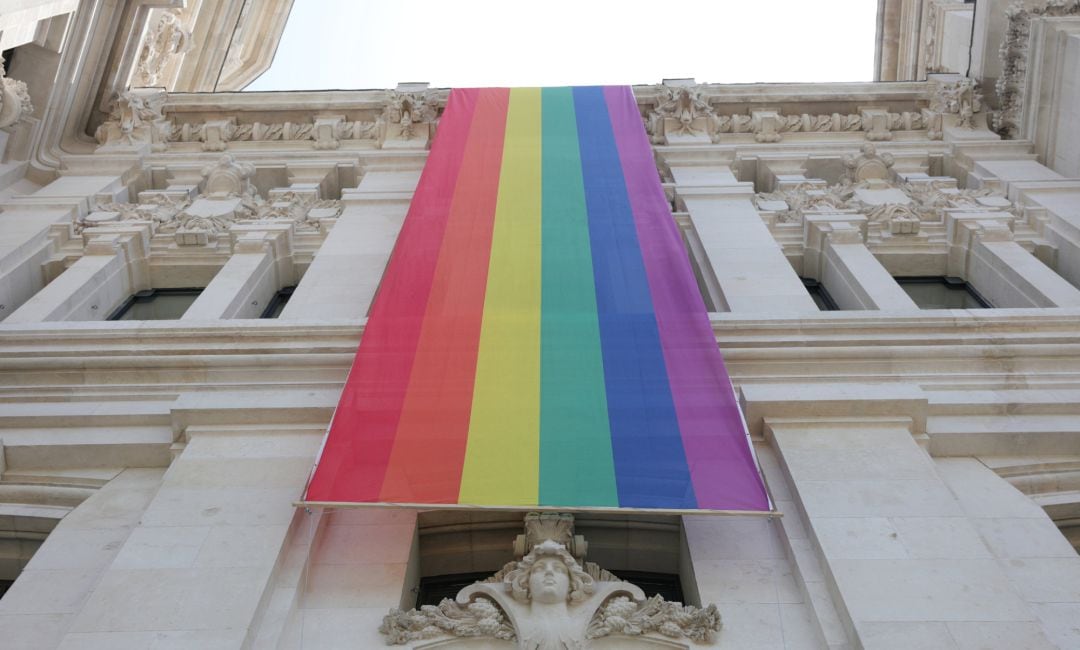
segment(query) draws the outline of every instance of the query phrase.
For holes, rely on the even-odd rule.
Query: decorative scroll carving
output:
[[[33,113],[33,107],[26,83],[22,81],[6,77],[6,71],[4,65],[4,59],[0,55],[0,128],[10,127]]]
[[[161,12],[158,20],[145,37],[136,65],[132,86],[158,86],[161,82],[161,76],[172,57],[190,50],[192,46],[191,32],[182,25],[181,9],[169,9]]]
[[[95,211],[74,221],[75,233],[101,225],[119,221],[147,221],[153,224],[155,233],[173,235],[179,245],[205,245],[230,229],[233,224],[278,223],[291,222],[297,232],[317,232],[320,228],[320,221],[337,217],[342,211],[341,201],[319,200],[313,192],[272,191],[270,201],[259,197],[250,181],[255,170],[252,164],[237,162],[230,154],[225,154],[215,163],[202,169],[204,191],[193,200],[185,190],[144,191],[140,193],[138,203],[99,203]]]
[[[110,120],[100,125],[95,132],[95,137],[101,145],[112,146],[122,146],[140,143],[148,143],[163,146],[169,132],[169,124],[164,120],[163,110],[167,95],[163,90],[151,88],[137,88],[120,93],[113,99]]]
[[[715,143],[725,134],[752,134],[757,142],[779,142],[785,133],[865,132],[868,139],[889,139],[881,136],[882,131],[918,131],[927,129],[926,117],[919,111],[892,113],[881,111],[883,118],[877,128],[872,128],[862,113],[844,114],[838,113],[814,115],[810,114],[784,115],[771,111],[726,115],[718,114],[700,86],[685,86],[675,87],[659,86],[660,98],[655,108],[647,112],[644,118],[646,129],[654,144],[668,144],[670,136],[707,138]]]
[[[394,608],[379,627],[390,645],[447,637],[500,639],[514,642],[522,650],[565,650],[585,648],[591,638],[618,637],[622,646],[633,647],[635,638],[687,639],[701,643],[712,643],[722,621],[714,604],[702,609],[666,601],[659,595],[647,600],[640,589],[593,565],[582,565],[566,545],[576,537],[572,534],[572,515],[532,515],[527,516],[526,533],[518,538],[517,548],[529,548],[525,555],[487,580],[464,588],[453,601],[445,598],[438,606],[426,606],[405,612]],[[539,542],[537,537],[550,534],[562,541],[550,538]]]
[[[993,115],[992,125],[994,130],[1005,138],[1017,137],[1020,117],[1024,101],[1024,93],[1030,45],[1030,23],[1033,18],[1079,16],[1080,12],[1080,0],[1050,0],[1041,6],[1031,7],[1019,0],[1008,7],[1006,14],[1007,23],[1004,40],[999,50],[999,55],[1003,65],[1002,73],[995,85],[1000,107]]]

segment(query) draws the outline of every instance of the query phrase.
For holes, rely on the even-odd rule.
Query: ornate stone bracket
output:
[[[462,589],[453,600],[445,599],[437,606],[426,606],[405,612],[394,608],[379,627],[389,644],[425,647],[430,642],[443,647],[453,647],[452,639],[494,639],[510,642],[523,650],[561,650],[585,648],[590,640],[610,637],[618,639],[619,647],[689,647],[672,641],[687,640],[699,643],[712,643],[722,624],[715,604],[700,608],[665,601],[660,595],[647,599],[641,589],[582,559],[585,552],[584,539],[573,534],[573,515],[529,513],[525,521],[525,534],[518,537],[514,545],[519,557],[490,578]]]
[[[33,113],[33,107],[27,86],[23,81],[7,78],[3,58],[0,56],[0,129],[12,126]]]
[[[1080,16],[1080,0],[1051,0],[1039,6],[1031,7],[1025,2],[1018,0],[1006,9],[1007,23],[1004,40],[998,52],[1003,65],[1002,73],[995,86],[1000,106],[993,116],[992,124],[995,131],[1004,137],[1011,138],[1017,136],[1023,107],[1030,46],[1031,22],[1034,18]]]

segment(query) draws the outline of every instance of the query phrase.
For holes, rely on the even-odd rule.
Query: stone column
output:
[[[1016,638],[1029,642],[1045,641],[1031,608],[1019,596],[1002,566],[993,557],[952,493],[935,471],[934,463],[915,442],[907,425],[896,421],[865,419],[860,423],[812,422],[773,424],[767,432],[782,458],[796,492],[795,498],[805,512],[812,536],[827,576],[846,608],[847,621],[864,648],[884,648],[901,641],[913,647],[958,648],[956,638],[972,640],[994,628],[994,638],[1024,630]]]
[[[150,223],[132,221],[122,225],[95,228],[85,245],[83,257],[37,293],[5,320],[7,324],[68,320],[103,320],[134,292],[150,288],[146,257],[149,251]]]
[[[0,627],[3,631],[4,648],[56,648],[76,616],[98,584],[98,580],[114,560],[157,491],[164,470],[153,468],[124,469],[64,517],[49,534],[0,604]]]
[[[282,561],[291,530],[303,531],[311,517],[298,514],[292,503],[299,498],[322,437],[321,427],[249,428],[207,425],[186,427],[185,435],[188,441],[170,467],[157,492],[84,603],[79,603],[60,648],[70,650],[94,647],[137,648],[173,645],[177,647],[237,649],[244,647],[260,607],[271,599],[275,569]],[[200,400],[193,396],[191,406]]]
[[[674,178],[677,196],[685,205],[691,221],[708,258],[708,268],[702,269],[703,274],[712,273],[719,286],[726,306],[731,312],[753,313],[775,312],[818,313],[818,309],[752,203],[753,187],[752,183],[739,183],[727,165],[694,166],[678,164],[677,159],[669,159],[668,163]]]
[[[258,318],[279,289],[292,281],[294,275],[291,246],[293,226],[287,223],[268,225],[235,225],[231,228],[232,254],[228,261],[184,314],[181,320],[210,320],[236,318]]]
[[[948,274],[963,277],[995,307],[1003,308],[1026,307],[1080,307],[1080,291],[1014,241],[1010,225],[1012,217],[1001,213],[973,214],[961,214],[949,213],[945,218],[950,241]]]
[[[868,249],[864,242],[867,219],[861,215],[825,214],[818,215],[808,214],[804,216],[804,274],[823,283],[840,308],[846,310],[870,309],[875,310],[918,310],[919,308]]]
[[[926,401],[915,387],[789,386],[750,386],[744,393],[752,430],[760,427],[778,455],[796,507],[806,516],[811,553],[820,561],[823,582],[843,605],[840,617],[857,646],[870,649],[898,647],[963,648],[993,642],[1008,647],[1051,647],[1033,604],[1050,593],[1068,603],[1080,599],[1074,581],[1080,558],[1062,559],[1061,544],[1049,544],[1058,533],[1040,509],[1000,478],[983,474],[969,479],[973,459],[932,460],[920,445],[925,425]],[[1026,566],[1004,561],[981,518],[1002,516],[1037,519],[1044,524],[1030,540],[1041,561],[1026,560]]]
[[[342,200],[345,207],[283,311],[280,319],[361,319],[367,316],[420,175],[418,167],[408,171],[368,171],[356,189],[343,191]]]

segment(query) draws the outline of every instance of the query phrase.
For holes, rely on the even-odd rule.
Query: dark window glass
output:
[[[13,584],[14,580],[0,580],[0,599],[7,591]]]
[[[460,590],[467,586],[486,579],[493,574],[484,572],[446,575],[421,578],[418,591],[416,607],[419,608],[424,605],[437,605],[445,598],[453,599]],[[647,572],[620,571],[614,573],[621,579],[641,587],[647,598],[659,594],[666,600],[676,602],[684,602],[679,575]]]
[[[921,309],[971,309],[988,308],[992,306],[966,282],[962,279],[949,277],[903,277],[895,279],[905,291]]]
[[[807,291],[821,311],[831,311],[840,309],[837,304],[829,294],[823,285],[815,280],[803,278],[802,281]]]
[[[138,292],[132,296],[110,315],[109,320],[174,320],[180,318],[202,292],[203,288],[188,288],[184,289],[155,289]]]
[[[259,318],[270,319],[278,318],[294,292],[296,287],[285,287],[275,293],[273,297]]]

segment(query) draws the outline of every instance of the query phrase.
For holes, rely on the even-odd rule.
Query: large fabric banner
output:
[[[453,89],[421,179],[375,301],[358,352],[304,499],[307,503],[432,505],[445,504],[517,508],[767,511],[769,503],[684,245],[664,194],[634,96],[629,87]]]

